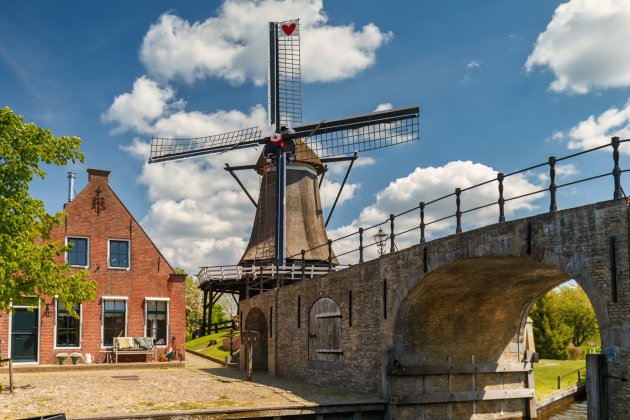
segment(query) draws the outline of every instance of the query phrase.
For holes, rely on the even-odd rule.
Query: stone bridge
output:
[[[423,243],[316,279],[305,281],[261,294],[240,302],[241,329],[260,331],[262,347],[254,350],[254,366],[276,375],[379,394],[389,403],[390,418],[420,419],[536,417],[530,355],[524,348],[524,330],[528,313],[537,299],[563,282],[573,278],[585,291],[595,309],[606,356],[607,374],[602,380],[608,392],[607,403],[611,418],[630,418],[630,387],[616,378],[630,376],[630,292],[629,201],[623,198],[492,225]]]

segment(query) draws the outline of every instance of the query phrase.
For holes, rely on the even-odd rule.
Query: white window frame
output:
[[[85,269],[89,268],[90,264],[90,238],[85,236],[73,235],[69,235],[65,237],[65,244],[67,247],[69,238],[86,239],[87,243],[86,258],[87,265],[71,265],[71,267],[83,268]],[[68,263],[68,254],[66,251],[65,256],[65,263],[69,264]]]
[[[166,341],[164,345],[155,345],[156,348],[166,348],[169,342],[170,324],[170,297],[145,297],[144,308],[144,333],[146,336],[147,332],[148,317],[147,302],[150,301],[162,301],[166,302]]]
[[[116,270],[129,271],[131,267],[131,241],[132,240],[128,239],[108,238],[107,255],[107,263],[108,269],[112,270]],[[110,259],[111,241],[128,242],[128,267],[114,267],[110,266]]]
[[[129,298],[126,296],[102,296],[101,299],[101,349],[110,349],[114,346],[108,346],[104,345],[104,313],[105,301],[110,301],[121,300],[125,301],[125,336],[127,336],[128,326],[128,317],[129,307],[128,302]]]
[[[57,330],[58,300],[54,299],[53,303],[55,307],[54,314],[54,337],[53,350],[78,350],[82,349],[82,332],[83,310],[83,305],[79,304],[80,309],[79,316],[79,347],[57,347]]]

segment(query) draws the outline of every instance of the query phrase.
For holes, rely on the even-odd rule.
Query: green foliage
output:
[[[589,340],[599,341],[598,323],[594,311],[586,294],[578,285],[561,287],[551,291],[537,302],[530,315],[534,322],[534,335],[537,349],[543,358],[566,360],[569,356],[567,348],[570,341],[576,349]],[[572,359],[581,357],[580,350],[573,350]]]
[[[597,318],[590,302],[585,292],[580,287],[574,286],[567,286],[559,289],[557,293],[562,304],[559,309],[560,315],[564,322],[572,331],[572,336],[571,341],[575,347],[580,347],[587,339],[598,339],[599,334]]]
[[[530,314],[533,321],[533,327],[536,349],[539,353],[541,358],[565,360],[569,358],[567,347],[571,339],[571,329],[563,322],[558,310],[559,303],[557,294],[553,291],[540,299],[534,306]]]
[[[192,333],[200,328],[203,320],[203,294],[199,287],[199,283],[197,278],[192,276],[187,275],[186,280],[186,335],[192,337]],[[211,322],[213,323],[225,321],[226,317],[222,305],[215,303],[212,310]],[[175,272],[179,274],[185,274],[185,271],[181,268],[174,268]]]
[[[75,304],[95,298],[96,282],[86,279],[88,272],[83,270],[72,271],[69,265],[55,263],[55,259],[70,248],[58,242],[48,242],[53,227],[62,223],[63,211],[53,216],[46,213],[43,202],[30,196],[29,185],[35,175],[44,179],[45,173],[40,164],[63,166],[71,162],[83,161],[83,156],[78,150],[81,140],[77,137],[55,137],[50,131],[39,127],[32,123],[24,124],[22,116],[15,115],[9,107],[0,110],[0,310],[9,310],[11,301],[17,301],[24,296],[56,296],[70,307]]]
[[[225,315],[225,312],[222,305],[218,303],[213,304],[212,313],[212,324],[227,321],[227,319]]]

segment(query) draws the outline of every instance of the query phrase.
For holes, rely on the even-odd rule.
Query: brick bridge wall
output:
[[[527,387],[526,373],[444,374],[408,376],[390,375],[388,367],[396,365],[398,370],[414,366],[489,364],[509,364],[523,360],[523,331],[528,313],[535,300],[571,277],[586,291],[597,314],[603,346],[609,352],[608,373],[614,376],[628,376],[630,365],[630,261],[628,200],[619,199],[498,224],[434,240],[316,279],[281,288],[240,302],[241,317],[246,320],[249,310],[259,309],[268,317],[268,367],[272,374],[379,394],[389,401],[398,401],[390,407],[397,418],[445,418],[450,415],[455,417],[504,418],[527,415],[528,398],[519,399],[431,404],[402,404],[407,399],[433,392],[473,391],[478,390],[522,389]],[[327,369],[309,367],[309,313],[314,302],[322,296],[335,300],[341,312],[341,367]],[[630,406],[630,388],[620,381],[609,379],[611,418],[625,418]],[[610,237],[615,237],[617,273],[617,302],[612,299]]]

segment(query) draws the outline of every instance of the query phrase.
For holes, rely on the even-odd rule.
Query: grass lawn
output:
[[[554,360],[542,359],[540,362],[534,365],[535,394],[538,400],[552,393],[558,391],[557,384],[557,377],[561,375],[561,388],[566,388],[577,384],[577,370],[581,368],[581,376],[583,381],[585,378],[585,360]]]
[[[225,357],[229,355],[229,344],[227,349],[222,348],[222,339],[229,336],[229,331],[225,331],[197,338],[186,342],[186,350],[194,350],[206,355],[225,361]],[[217,344],[211,346],[209,345],[211,340],[216,340]],[[235,339],[239,336],[235,335]]]

